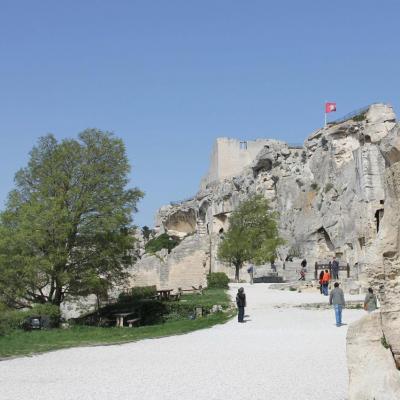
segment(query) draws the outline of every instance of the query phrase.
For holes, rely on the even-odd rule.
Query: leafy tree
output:
[[[67,295],[75,295],[104,292],[106,286],[121,282],[125,275],[125,269],[132,261],[134,241],[132,233],[132,213],[136,211],[136,204],[143,195],[137,188],[126,189],[130,169],[123,142],[109,133],[91,129],[80,133],[77,139],[66,139],[58,142],[53,135],[42,136],[31,152],[28,164],[15,175],[15,189],[10,192],[6,208],[0,215],[0,300],[13,307],[24,307],[36,303],[50,303],[59,306]]]
[[[231,263],[235,266],[235,279],[239,282],[239,272],[245,262],[252,262],[256,264],[261,264],[275,259],[277,247],[285,242],[278,236],[277,221],[277,213],[271,211],[268,202],[263,196],[256,195],[241,203],[237,209],[232,213],[229,219],[229,230],[225,233],[218,250],[218,258],[223,261]]]
[[[173,248],[177,246],[180,242],[178,238],[171,236],[170,237],[167,233],[163,233],[157,237],[150,240],[145,246],[145,251],[148,253],[153,253],[153,254],[163,249],[167,249],[169,254]]]
[[[142,230],[142,234],[145,240],[147,241],[149,240],[151,235],[153,235],[153,230],[149,228],[149,227],[145,225],[144,227],[143,225],[141,232]]]

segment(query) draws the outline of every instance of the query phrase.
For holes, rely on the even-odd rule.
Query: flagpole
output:
[[[326,105],[327,101],[325,101],[324,106],[324,111],[325,109],[324,116],[324,128],[326,128],[327,124],[327,120]]]

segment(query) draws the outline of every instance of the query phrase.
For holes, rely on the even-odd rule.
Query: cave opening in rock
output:
[[[187,210],[179,210],[172,214],[168,216],[167,220],[165,221],[164,225],[167,231],[171,234],[177,234],[178,236],[187,234],[194,233],[196,229],[196,215],[195,210],[191,209]]]
[[[319,235],[319,242],[325,244],[329,251],[334,251],[335,247],[332,242],[330,237],[328,233],[323,226],[317,231]]]

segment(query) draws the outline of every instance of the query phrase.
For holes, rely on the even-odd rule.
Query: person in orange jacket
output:
[[[325,270],[324,274],[322,278],[322,291],[325,296],[328,296],[329,294],[328,286],[331,279],[331,277],[328,271],[329,270]]]

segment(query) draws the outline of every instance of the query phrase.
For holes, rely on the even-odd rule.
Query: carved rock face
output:
[[[382,326],[383,331],[392,351],[398,367],[400,368],[400,253],[400,161],[397,157],[392,157],[396,152],[387,145],[391,142],[395,147],[399,141],[399,135],[400,131],[396,126],[382,145],[383,151],[387,158],[388,164],[385,174],[385,189],[386,193],[385,208],[385,213],[382,221],[381,232],[377,240],[377,248],[378,258],[381,254],[381,261],[372,266],[368,269],[371,285],[379,290],[381,304]]]

